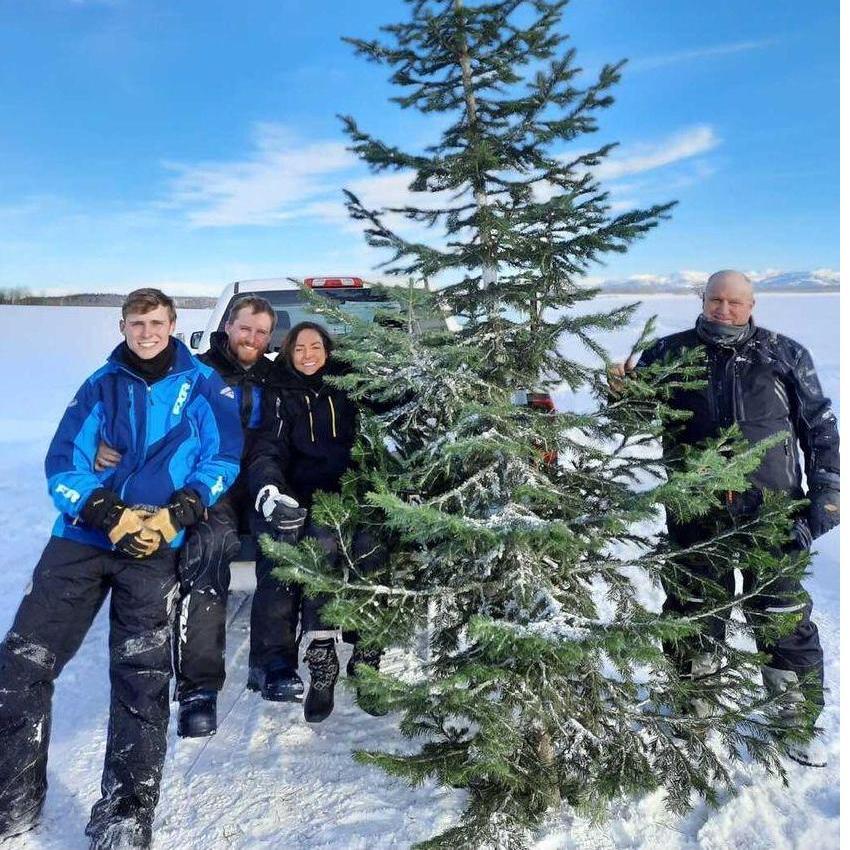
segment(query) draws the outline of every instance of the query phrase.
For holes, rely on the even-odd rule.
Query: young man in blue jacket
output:
[[[67,408],[49,448],[45,464],[49,492],[60,513],[10,630],[0,645],[0,840],[34,826],[44,802],[53,682],[79,647],[106,595],[111,590],[109,639],[111,694],[110,714],[100,799],[94,805],[86,831],[94,850],[117,847],[149,847],[165,752],[170,671],[170,614],[177,587],[176,558],[186,528],[196,523],[230,486],[238,474],[243,435],[234,395],[214,370],[198,362],[172,334],[177,319],[173,301],[157,289],[141,289],[129,294],[123,306],[120,329],[126,340],[113,351],[106,364],[84,383]],[[94,461],[100,439],[122,452],[118,466],[95,472]]]

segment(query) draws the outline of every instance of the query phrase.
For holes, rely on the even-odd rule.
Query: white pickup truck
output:
[[[190,337],[190,347],[199,354],[209,350],[211,333],[223,330],[231,306],[240,299],[250,295],[261,296],[270,302],[278,317],[277,324],[270,343],[268,356],[275,357],[289,328],[305,320],[320,321],[333,333],[338,335],[347,333],[347,326],[328,322],[326,318],[316,314],[302,292],[305,287],[322,296],[337,300],[347,313],[362,319],[371,320],[379,309],[398,309],[360,277],[349,275],[340,276],[285,277],[239,281],[228,284],[220,295],[205,330],[193,332]],[[548,413],[555,409],[550,394],[520,390],[513,394],[513,404],[526,405]],[[252,560],[254,556],[253,540],[244,537],[239,563]],[[433,322],[440,324],[446,320],[439,318],[419,322],[421,330]],[[455,329],[449,319],[444,326]],[[552,454],[550,461],[557,458]]]
[[[211,333],[223,330],[228,314],[233,303],[242,298],[251,295],[261,296],[269,301],[277,314],[277,325],[270,344],[270,352],[276,352],[289,328],[304,320],[322,321],[334,334],[345,334],[346,328],[329,322],[313,312],[303,293],[303,288],[306,287],[323,296],[336,300],[349,313],[362,319],[371,319],[378,309],[385,309],[392,306],[379,294],[374,292],[368,283],[356,276],[325,276],[304,278],[286,277],[238,281],[227,285],[221,293],[205,330],[192,332],[190,339],[190,348],[201,354],[209,349]]]

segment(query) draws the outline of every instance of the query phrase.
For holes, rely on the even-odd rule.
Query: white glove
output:
[[[307,513],[306,509],[299,507],[299,503],[291,497],[285,494],[281,494],[275,485],[266,485],[259,491],[255,505],[255,509],[278,533],[298,536],[303,528]]]
[[[255,505],[255,510],[263,515],[266,520],[271,516],[278,502],[290,508],[298,508],[299,504],[296,500],[285,494],[281,494],[278,488],[274,485],[265,485],[258,493]]]

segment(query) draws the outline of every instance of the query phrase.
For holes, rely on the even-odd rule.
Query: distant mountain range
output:
[[[700,291],[704,286],[709,273],[691,271],[682,271],[667,275],[637,275],[621,279],[610,279],[593,283],[606,293],[642,294],[661,293],[675,293],[688,294]],[[811,271],[790,272],[786,271],[768,270],[764,272],[747,272],[754,285],[757,292],[839,292],[840,277],[839,272],[829,269],[818,269]]]
[[[52,306],[86,306],[121,307],[127,295],[112,293],[78,293],[52,296],[40,295],[26,295],[16,294],[12,291],[8,293],[0,293],[0,303],[35,306],[39,305]],[[174,296],[175,307],[179,309],[210,309],[214,307],[217,301],[217,297],[189,296]]]
[[[599,288],[602,292],[633,295],[667,294],[691,294],[701,292],[710,273],[699,271],[679,271],[666,275],[638,275],[617,279],[590,279],[586,284]],[[755,287],[757,292],[780,292],[797,293],[838,292],[840,288],[840,272],[830,269],[817,269],[810,271],[789,271],[769,270],[762,272],[747,272]],[[51,296],[45,295],[33,295],[25,290],[11,289],[0,289],[0,303],[25,305],[98,306],[120,307],[126,296],[114,293],[80,293]],[[218,299],[213,296],[174,296],[176,307],[186,309],[212,309]],[[402,285],[396,280],[381,281],[391,285]]]

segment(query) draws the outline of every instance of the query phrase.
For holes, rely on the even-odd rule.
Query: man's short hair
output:
[[[267,314],[271,319],[271,331],[274,332],[277,322],[277,314],[270,302],[266,299],[259,296],[249,295],[235,301],[229,310],[226,322],[231,325],[235,320],[238,314],[243,308],[250,308],[252,314],[263,313]]]
[[[122,305],[122,318],[126,320],[128,314],[144,314],[163,306],[168,309],[170,321],[175,322],[177,314],[174,301],[160,290],[153,288],[141,288],[128,293]]]

